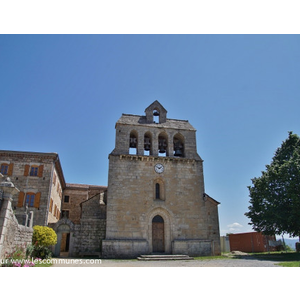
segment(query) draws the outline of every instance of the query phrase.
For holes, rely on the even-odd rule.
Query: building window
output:
[[[158,183],[155,184],[155,189],[156,199],[160,199],[160,184]]]
[[[53,200],[51,197],[50,201],[49,212],[51,212],[52,214],[53,206]]]
[[[38,166],[34,165],[30,166],[31,165],[25,165],[24,172],[24,176],[43,177],[41,176],[43,176],[43,170],[44,166],[42,165]]]
[[[154,200],[158,200],[165,201],[165,185],[162,179],[156,179],[153,184],[153,198]]]
[[[28,175],[33,176],[38,176],[38,167],[34,166],[32,166],[30,170],[30,174]]]
[[[65,218],[69,218],[69,210],[62,210],[62,217]]]
[[[67,195],[64,196],[64,201],[65,203],[69,203],[69,196]]]
[[[1,164],[1,171],[2,175],[8,175],[8,171],[9,165],[7,164]]]
[[[34,207],[35,200],[35,196],[37,196],[33,193],[27,193],[26,196],[25,201],[25,205],[27,205],[29,207]]]
[[[25,194],[25,193],[21,191],[19,194],[19,196],[18,200],[17,207],[23,207],[24,205],[28,205],[28,207],[32,207],[39,208],[40,204],[41,194],[40,192],[37,193],[29,192]]]

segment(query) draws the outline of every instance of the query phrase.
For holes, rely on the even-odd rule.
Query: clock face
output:
[[[160,164],[156,164],[155,167],[155,171],[158,173],[162,173],[164,170],[164,166],[163,165],[159,163]]]

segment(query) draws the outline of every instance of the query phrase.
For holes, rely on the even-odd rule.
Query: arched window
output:
[[[184,157],[184,137],[180,134],[179,133],[175,135],[173,139],[173,155],[177,157]]]
[[[150,132],[146,132],[148,133],[145,133],[144,138],[144,155],[151,155],[152,153],[152,137]]]
[[[158,142],[158,148],[159,156],[168,156],[168,139],[166,134],[165,133],[161,133],[160,135],[159,133]]]
[[[131,154],[136,155],[137,153],[138,137],[138,135],[136,131],[131,131],[130,135],[129,144],[129,154]]]
[[[158,200],[165,201],[165,186],[164,181],[160,178],[158,178],[154,180],[153,191],[153,198],[154,200]]]
[[[155,195],[156,193],[155,197],[156,195],[155,199],[160,199],[160,185],[161,184],[157,183],[155,185]]]

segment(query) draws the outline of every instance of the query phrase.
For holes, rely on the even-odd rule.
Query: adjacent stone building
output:
[[[0,150],[0,165],[2,174],[11,178],[15,185],[20,191],[13,201],[12,206],[17,217],[23,214],[27,205],[29,210],[34,212],[34,216],[33,225],[40,225],[45,226],[49,223],[57,222],[60,218],[61,210],[61,203],[63,191],[66,186],[58,154],[56,153],[43,153]]]
[[[105,235],[105,206],[104,201],[106,198],[105,194],[107,187],[103,186],[80,184],[74,184],[66,183],[64,177],[58,154],[56,153],[44,153],[17,151],[8,151],[0,150],[0,175],[12,179],[19,191],[13,198],[11,206],[15,216],[18,220],[20,224],[24,224],[24,214],[33,215],[32,226],[36,225],[49,226],[57,229],[58,241],[55,252],[58,256],[62,253],[67,256],[78,255],[82,252],[101,252],[101,242],[99,238],[91,244],[91,235],[85,231],[92,226],[85,225],[93,222],[97,225],[89,231],[102,230],[98,235],[103,239]],[[101,215],[101,220],[95,223],[95,215],[89,216],[87,211],[82,208],[91,205],[95,210],[95,206],[92,203],[95,196],[100,198],[103,204],[99,209],[97,216]],[[72,233],[76,227],[77,231],[77,239],[72,241]],[[60,223],[69,225],[58,227]],[[81,241],[85,237],[88,243]],[[63,220],[57,225],[56,225],[59,220]],[[75,245],[71,249],[70,245]]]
[[[192,256],[205,255],[220,255],[220,241],[217,202],[206,194],[204,189],[203,162],[196,150],[196,131],[188,121],[168,119],[166,109],[156,100],[145,111],[145,116],[123,114],[116,124],[116,143],[115,148],[109,156],[109,167],[107,199],[107,214],[106,237],[102,244],[102,256],[107,257],[135,257],[142,254],[158,253],[175,254],[187,254]]]

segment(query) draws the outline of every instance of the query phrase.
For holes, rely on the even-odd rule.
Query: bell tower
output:
[[[145,115],[122,114],[115,127],[116,131],[115,147],[109,156],[109,167],[107,201],[107,214],[106,237],[103,241],[102,248],[103,257],[136,257],[142,254],[160,253],[171,254],[186,254],[194,256],[205,255],[215,255],[220,253],[220,242],[218,216],[218,202],[207,195],[204,190],[203,161],[196,151],[196,131],[188,121],[167,118],[167,110],[156,100],[145,109]]]

